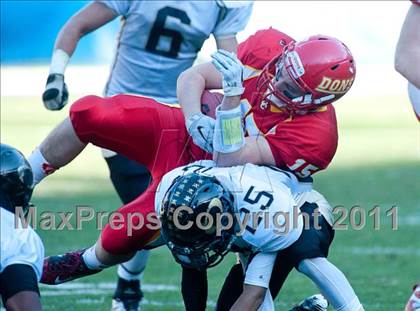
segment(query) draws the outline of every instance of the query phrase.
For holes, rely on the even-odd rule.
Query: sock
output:
[[[310,278],[318,287],[324,296],[337,311],[362,311],[363,308],[353,289],[347,279],[342,272],[325,258],[319,257],[318,258],[306,259],[303,260],[299,263],[298,270]]]
[[[106,265],[100,262],[96,255],[95,250],[95,245],[93,245],[93,246],[85,250],[85,251],[82,255],[84,262],[89,269],[94,270],[101,270],[105,268],[109,267],[109,265]]]
[[[149,255],[149,251],[142,250],[136,253],[133,258],[126,262],[118,266],[118,276],[123,279],[127,281],[139,280],[142,278],[143,274]]]
[[[201,271],[196,270],[183,267],[182,270],[182,295],[184,300],[185,310],[188,311],[206,310],[206,305],[208,293],[207,270]],[[241,283],[236,287],[242,288]]]
[[[44,178],[48,175],[51,174],[57,170],[44,158],[44,157],[39,149],[39,147],[37,147],[28,158],[28,161],[31,167],[33,173],[34,179],[34,185],[36,185]]]

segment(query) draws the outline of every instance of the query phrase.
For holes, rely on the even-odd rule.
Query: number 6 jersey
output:
[[[105,95],[109,96],[121,93],[136,93],[169,103],[176,103],[176,80],[181,72],[192,66],[195,59],[205,40],[212,34],[217,38],[234,36],[246,26],[252,10],[252,2],[240,5],[223,1],[99,1],[122,16],[122,24],[113,66],[105,91]]]

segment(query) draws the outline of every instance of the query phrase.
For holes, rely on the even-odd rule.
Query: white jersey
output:
[[[235,211],[240,217],[242,231],[235,244],[246,256],[253,254],[246,261],[246,269],[245,283],[267,288],[268,286],[277,252],[289,246],[298,239],[302,231],[303,223],[301,215],[295,211],[297,207],[296,202],[302,192],[312,189],[306,185],[300,185],[298,181],[294,175],[285,171],[275,170],[268,167],[247,164],[243,166],[229,167],[215,167],[215,161],[198,161],[191,164],[173,170],[164,176],[158,188],[155,198],[155,209],[158,214],[165,194],[175,178],[193,172],[215,177],[235,195]],[[288,215],[289,227],[285,230],[285,218],[278,215]]]
[[[40,280],[42,272],[44,253],[44,247],[42,241],[34,230],[28,225],[28,228],[23,228],[19,218],[17,221],[17,227],[15,227],[15,214],[1,207],[0,208],[0,228],[1,232],[0,239],[0,248],[1,252],[0,261],[0,274],[8,265],[19,264],[23,264],[31,266],[34,270],[37,276],[38,280]]]
[[[164,196],[176,177],[195,172],[203,175],[215,177],[235,195],[235,212],[239,214],[244,230],[234,245],[242,251],[239,255],[245,274],[244,284],[268,288],[272,272],[278,251],[286,248],[295,242],[301,234],[303,225],[302,217],[299,213],[299,209],[305,202],[316,203],[321,213],[331,225],[332,221],[332,208],[322,195],[312,189],[312,184],[300,182],[292,173],[273,167],[249,165],[230,167],[216,167],[213,161],[203,160],[172,170],[164,176],[157,190],[155,198],[155,210],[159,215]],[[263,302],[257,311],[274,311],[274,302],[268,289]],[[281,217],[276,219],[277,215],[288,215],[289,226],[285,226],[285,219]],[[247,222],[244,217],[247,213],[258,216],[254,220],[250,217]],[[259,214],[263,218],[258,218]]]
[[[206,1],[106,1],[100,0],[108,7],[123,17],[114,63],[104,94],[110,96],[121,93],[135,93],[150,97],[163,102],[176,103],[176,81],[181,72],[192,66],[195,59],[205,40],[212,34],[217,38],[233,36],[238,32],[245,28],[252,10],[252,2]]]
[[[274,252],[286,248],[298,239],[302,230],[302,218],[293,210],[297,210],[297,204],[295,200],[298,196],[298,189],[299,183],[294,175],[280,170],[274,170],[268,167],[249,164],[243,166],[227,167],[216,167],[213,161],[204,160],[196,162],[173,170],[163,177],[155,198],[155,207],[158,213],[165,193],[176,177],[195,172],[207,176],[214,176],[235,195],[235,211],[240,217],[242,231],[239,237],[238,246],[251,252]],[[290,225],[286,233],[284,225],[287,220],[281,215],[287,215]]]

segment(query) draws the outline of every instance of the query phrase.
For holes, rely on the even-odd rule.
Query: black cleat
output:
[[[112,300],[112,311],[140,311],[140,302],[143,297],[143,294],[140,288],[140,282],[137,280],[131,281],[127,281],[121,278],[118,278],[118,284]]]

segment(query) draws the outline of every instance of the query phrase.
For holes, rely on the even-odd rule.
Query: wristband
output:
[[[68,54],[64,51],[60,49],[56,49],[55,51],[54,49],[53,55],[51,61],[49,74],[61,74],[63,75],[70,58]]]
[[[245,144],[244,130],[242,123],[242,112],[240,105],[234,109],[222,111],[219,105],[216,109],[216,122],[213,139],[213,145],[214,151],[224,153],[230,153],[235,152],[242,148]]]
[[[189,132],[190,130],[190,129],[193,123],[201,118],[203,114],[200,112],[198,112],[194,114],[193,115],[186,119],[186,127]]]
[[[245,90],[245,88],[244,88],[241,83],[239,86],[235,84],[235,86],[228,86],[227,84],[223,83],[224,96],[230,97],[231,96],[239,96],[243,94]]]

